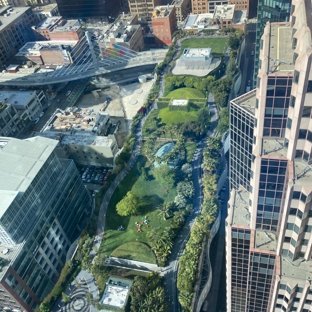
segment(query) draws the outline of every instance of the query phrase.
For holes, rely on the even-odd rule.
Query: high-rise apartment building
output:
[[[255,56],[254,71],[254,87],[256,86],[259,64],[259,60],[260,40],[264,30],[264,28],[267,22],[284,22],[289,21],[291,4],[291,0],[257,0],[258,5],[257,6],[257,23],[256,38],[255,53],[254,58]]]
[[[15,311],[34,311],[56,283],[62,268],[67,260],[67,253],[70,246],[78,236],[84,225],[84,221],[90,213],[90,197],[82,182],[73,160],[59,159],[54,151],[59,141],[38,137],[22,140],[0,136],[0,262],[0,305],[4,310]]]
[[[259,66],[256,89],[231,101],[230,114],[230,180],[232,188],[226,225],[227,305],[227,312],[273,312],[288,311],[309,312],[312,308],[312,174],[312,47],[312,11],[311,0],[292,0],[290,22],[267,23],[260,41]]]
[[[161,5],[162,1],[160,0],[128,0],[129,4],[130,13],[133,15],[137,15],[139,20],[142,21],[151,21],[153,12],[155,7]]]

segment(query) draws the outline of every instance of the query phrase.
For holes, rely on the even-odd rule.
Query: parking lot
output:
[[[85,166],[81,166],[79,167],[78,168],[79,172],[84,183],[87,185],[88,189],[98,191],[106,182],[111,173],[111,172],[110,168],[104,167]],[[92,194],[94,197],[96,192]]]

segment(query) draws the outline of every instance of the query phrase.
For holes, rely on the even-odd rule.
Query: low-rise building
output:
[[[174,32],[177,28],[176,11],[174,5],[169,5],[165,6],[156,6],[153,12],[152,23],[153,33],[155,37],[155,46],[170,46],[172,42],[172,37]]]
[[[42,110],[43,105],[46,103],[46,99],[45,95],[43,91],[7,91],[1,90],[0,95],[0,106],[2,109],[0,107],[0,136],[17,136],[29,121],[35,119],[39,114]]]
[[[60,65],[69,64],[73,63],[73,56],[79,47],[79,41],[37,41],[35,42],[29,42],[22,47],[16,55],[16,57],[22,61],[31,61],[36,64],[43,65]]]
[[[117,142],[115,136],[115,132],[119,126],[112,120],[108,114],[96,113],[87,109],[69,108],[65,111],[57,109],[40,133],[35,133],[38,135],[55,139],[59,141],[56,151],[60,157],[73,159],[77,164],[99,166],[107,166],[112,167],[114,158],[118,150]]]
[[[32,27],[36,41],[47,40],[60,41],[64,41],[79,40],[83,35],[80,23],[78,20],[66,20],[59,16],[54,17],[48,17],[43,20],[36,26]]]
[[[140,21],[151,21],[152,19],[153,12],[155,7],[160,5],[162,4],[161,0],[128,0],[130,10],[130,14],[137,15]]]
[[[173,0],[172,5],[174,5],[176,10],[176,16],[177,22],[183,22],[191,10],[191,1],[189,0]]]
[[[46,18],[60,15],[58,9],[58,7],[56,3],[53,3],[51,4],[40,6],[35,7],[32,9],[34,14],[36,15],[39,21],[43,20]]]
[[[106,44],[111,45],[117,44],[128,48],[135,51],[139,51],[143,50],[144,46],[143,36],[141,27],[138,23],[138,16],[130,14],[120,14],[111,27],[104,33],[104,37],[103,39]]]
[[[213,18],[213,13],[207,13],[203,14],[189,14],[186,19],[182,29],[185,31],[198,32],[202,31],[203,30],[217,30],[220,28],[216,25],[214,25]]]
[[[231,4],[235,5],[235,10],[239,11],[243,10],[241,11],[247,11],[247,17],[249,13],[250,0],[229,0],[229,4]]]

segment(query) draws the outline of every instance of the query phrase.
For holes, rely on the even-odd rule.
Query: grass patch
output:
[[[205,98],[205,96],[200,90],[193,88],[180,88],[169,92],[169,94],[165,97],[167,98],[180,99],[201,98]]]
[[[193,157],[193,156],[198,145],[198,143],[194,142],[187,142],[185,143],[186,155],[186,162],[190,163],[192,161]]]
[[[126,243],[116,248],[111,254],[111,256],[120,258],[133,260],[151,263],[155,264],[156,263],[156,259],[154,254],[152,250],[145,244],[138,242],[132,242],[130,243]]]
[[[137,165],[135,164],[128,174],[118,186],[112,196],[109,204],[107,210],[105,231],[104,238],[100,247],[99,253],[109,256],[116,248],[126,243],[134,242],[147,243],[146,233],[153,228],[164,228],[169,226],[169,221],[165,221],[157,215],[156,207],[163,202],[173,201],[177,191],[173,188],[166,186],[161,186],[154,178],[150,176],[148,181],[143,179],[137,169]],[[135,194],[139,196],[144,204],[144,209],[136,216],[132,216],[122,217],[118,215],[115,208],[117,203],[131,190]],[[142,233],[138,233],[134,222],[141,222],[142,218],[146,216],[149,221],[148,229],[144,224],[142,227]],[[138,160],[143,166],[145,163],[145,157],[140,156]],[[118,231],[117,229],[121,225],[124,227],[125,231]],[[168,194],[164,193],[167,188]]]
[[[198,114],[196,110],[190,110],[189,112],[176,110],[177,111],[170,111],[169,108],[165,108],[161,110],[160,109],[159,116],[164,124],[168,125],[180,123],[184,123],[188,121],[196,121],[197,119]]]
[[[212,53],[222,53],[224,52],[224,48],[228,40],[228,38],[190,38],[183,40],[181,43],[181,51],[186,48],[210,48],[212,49]]]
[[[148,136],[149,134],[148,128],[149,129],[156,129],[156,126],[154,118],[158,118],[159,111],[161,111],[158,109],[156,109],[152,111],[147,118],[144,124],[142,134],[143,132],[143,136]]]

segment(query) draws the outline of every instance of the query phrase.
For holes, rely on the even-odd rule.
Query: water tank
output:
[[[140,83],[144,83],[148,80],[147,79],[146,75],[140,75],[138,78],[138,79]]]

